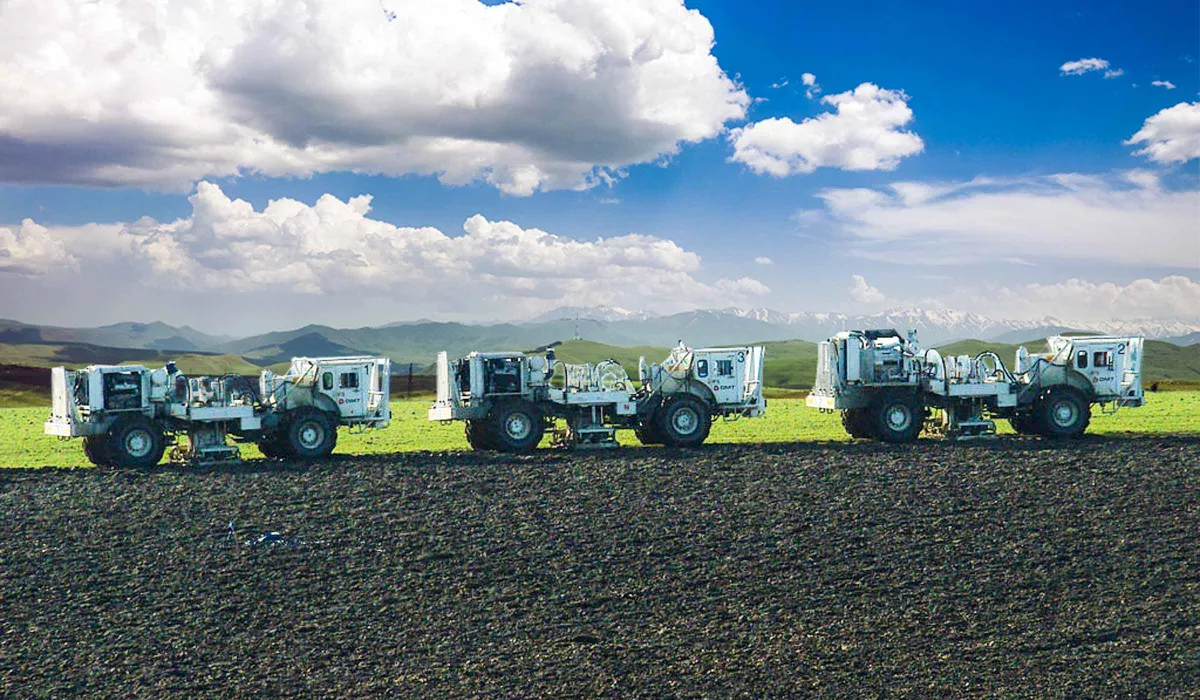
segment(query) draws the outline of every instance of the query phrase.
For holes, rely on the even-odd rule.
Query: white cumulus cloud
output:
[[[1012,318],[1054,316],[1087,321],[1103,321],[1118,318],[1200,318],[1200,283],[1182,275],[1171,275],[1157,280],[1146,278],[1137,279],[1127,284],[1071,279],[1061,283],[1041,284],[1037,283],[999,289],[996,293],[974,300],[989,312]]]
[[[862,257],[909,264],[953,264],[994,261],[1007,258],[1024,262],[1069,261],[1170,268],[1187,267],[1200,268],[1200,190],[1166,190],[1152,172],[1136,171],[1116,177],[1102,177],[1071,173],[1024,179],[977,178],[967,182],[897,182],[886,188],[834,188],[820,191],[826,219],[849,237],[849,252]]]
[[[129,223],[48,228],[27,220],[19,229],[0,228],[0,279],[8,272],[53,278],[69,266],[86,272],[82,285],[120,291],[133,270],[139,285],[168,294],[182,291],[241,297],[250,309],[260,293],[284,293],[300,306],[304,297],[325,297],[352,306],[364,293],[392,297],[412,307],[444,309],[455,313],[531,313],[562,305],[615,305],[685,309],[741,303],[770,289],[753,278],[720,279],[710,284],[697,279],[703,268],[700,257],[669,240],[638,234],[578,240],[475,215],[465,221],[461,235],[450,236],[433,227],[403,227],[369,217],[371,196],[357,196],[344,201],[326,193],[311,205],[292,199],[274,199],[260,211],[247,202],[229,198],[217,185],[202,181],[191,198],[192,216],[167,223],[145,218]]]
[[[1163,164],[1185,162],[1194,158],[1200,158],[1200,101],[1190,103],[1180,103],[1172,107],[1164,109],[1145,120],[1143,127],[1128,140],[1125,145],[1145,144],[1143,148],[1135,152],[1136,155],[1143,155],[1155,162]]]
[[[764,256],[760,256],[755,258],[755,263],[762,265],[773,265],[774,261],[769,257]]]
[[[806,87],[806,96],[812,98],[816,95],[821,93],[822,89],[817,83],[815,74],[809,73],[804,73],[802,76],[802,82]]]
[[[878,289],[869,285],[863,276],[856,274],[852,276],[852,285],[848,290],[850,297],[855,301],[864,304],[879,304],[884,302],[886,298],[884,294]]]
[[[832,167],[844,170],[893,170],[901,159],[921,152],[925,146],[918,134],[903,129],[914,117],[907,103],[908,97],[903,91],[882,89],[872,83],[863,83],[854,90],[824,97],[821,101],[837,110],[797,123],[788,118],[772,118],[756,122],[732,131],[729,137],[735,149],[730,161],[743,163],[757,173],[779,177],[801,173],[810,173],[821,167]]]
[[[741,119],[750,100],[713,57],[714,31],[706,18],[677,0],[533,0],[489,6],[477,0],[308,0],[292,3],[275,0],[160,0],[156,2],[6,0],[0,8],[0,181],[146,187],[187,191],[198,178],[254,173],[278,177],[336,171],[436,175],[449,185],[483,180],[512,195],[527,195],[539,189],[585,188],[620,177],[623,166],[659,160],[682,146],[720,135],[727,121]]]
[[[1103,77],[1105,79],[1112,79],[1124,75],[1125,70],[1121,69],[1115,69],[1111,70],[1105,70]]]
[[[1152,86],[1162,87],[1168,90],[1171,90],[1177,88],[1174,84],[1169,81],[1160,80],[1156,80],[1151,82]]]
[[[748,277],[742,277],[735,279],[720,279],[715,283],[715,287],[723,293],[728,295],[732,298],[746,298],[750,296],[758,296],[770,293],[770,289],[766,285],[759,281]]]
[[[1067,62],[1060,66],[1060,73],[1063,75],[1081,75],[1089,72],[1109,69],[1110,64],[1107,60],[1096,58],[1086,58]]]
[[[25,219],[18,228],[0,227],[0,274],[38,275],[47,270],[75,269],[78,265],[77,259],[68,252],[64,243],[53,236],[47,228],[38,224],[30,219]]]

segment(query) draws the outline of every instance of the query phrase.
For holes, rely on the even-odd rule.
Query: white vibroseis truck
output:
[[[921,350],[913,330],[904,338],[894,330],[844,331],[819,344],[816,380],[806,405],[828,411],[841,411],[843,424],[850,436],[896,443],[914,441],[924,428],[932,434],[960,439],[996,435],[995,418],[1007,419],[1018,433],[1057,438],[1079,437],[1088,427],[1093,403],[1103,407],[1141,406],[1144,402],[1141,374],[1144,338],[1136,337],[1080,336],[1047,338],[1048,352],[1030,354],[1023,346],[1017,350],[1013,369],[1009,369],[994,352],[942,357],[935,349]]]
[[[648,365],[643,357],[639,363],[639,386],[635,387],[622,365],[611,359],[593,365],[558,362],[551,346],[544,354],[514,352],[474,353],[452,362],[444,351],[437,358],[437,399],[429,410],[430,421],[465,420],[466,437],[473,449],[524,453],[537,447],[548,428],[554,431],[555,442],[563,446],[601,447],[616,446],[615,431],[621,428],[633,429],[642,443],[692,448],[705,442],[714,417],[755,417],[763,414],[766,403],[762,393],[764,347],[692,349],[680,344],[662,364]],[[554,430],[558,420],[565,426]]]
[[[48,434],[66,438],[83,437],[86,457],[95,465],[146,468],[157,465],[169,445],[173,462],[225,462],[239,459],[239,449],[226,440],[256,443],[267,458],[320,458],[329,455],[336,445],[338,427],[380,428],[389,425],[390,359],[373,357],[294,358],[287,373],[279,375],[264,369],[257,385],[242,375],[187,376],[172,362],[157,370],[138,365],[94,365],[75,372],[62,367],[52,369],[52,412],[43,429]]]

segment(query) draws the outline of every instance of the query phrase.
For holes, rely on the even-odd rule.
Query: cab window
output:
[[[717,376],[733,376],[733,360],[717,360]]]
[[[1098,368],[1103,367],[1108,367],[1111,363],[1110,353],[1107,351],[1097,351],[1093,353],[1093,366]]]
[[[333,389],[333,375],[331,372],[327,372],[322,375],[322,388],[327,391]]]
[[[341,373],[339,385],[341,389],[353,389],[358,388],[359,384],[358,380],[359,378],[358,373]]]
[[[1088,355],[1086,350],[1082,350],[1077,353],[1076,366],[1080,369],[1084,369],[1088,367]]]
[[[697,362],[697,373],[698,377],[703,378],[707,377],[709,372],[709,366],[707,360],[702,359]]]

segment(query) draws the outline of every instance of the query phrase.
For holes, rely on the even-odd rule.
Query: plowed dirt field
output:
[[[981,445],[922,444],[897,448],[870,444],[716,446],[694,451],[624,449],[595,454],[544,451],[528,457],[426,452],[286,465],[262,462],[221,469],[167,469],[148,473],[93,470],[0,470],[0,696],[365,696],[944,696],[1183,697],[1200,685],[1200,438],[1094,437],[1066,445],[1013,437]]]

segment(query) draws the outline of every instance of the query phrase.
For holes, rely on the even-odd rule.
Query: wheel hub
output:
[[[507,436],[514,440],[524,440],[531,432],[533,427],[531,422],[528,417],[520,413],[513,413],[505,420],[505,429]]]
[[[695,431],[698,425],[698,419],[694,411],[690,408],[685,407],[680,409],[675,412],[672,423],[676,431],[680,434],[689,434]]]
[[[306,448],[311,449],[315,448],[321,444],[324,438],[324,432],[321,427],[313,423],[305,423],[299,432],[299,438],[302,445]]]
[[[1074,424],[1077,416],[1076,407],[1072,402],[1064,400],[1057,403],[1054,407],[1052,414],[1055,421],[1059,426],[1066,427]]]
[[[886,413],[885,417],[888,427],[894,431],[902,431],[908,428],[911,424],[912,418],[908,409],[905,406],[897,405],[889,408]]]
[[[146,432],[142,430],[134,430],[127,434],[125,440],[125,444],[126,452],[131,456],[137,458],[143,457],[149,454],[153,441],[150,435]]]

